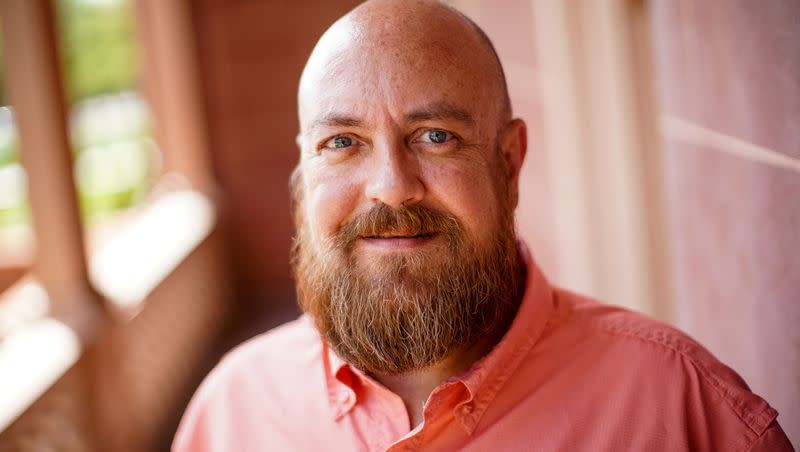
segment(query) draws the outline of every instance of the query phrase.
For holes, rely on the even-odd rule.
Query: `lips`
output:
[[[411,250],[429,243],[434,239],[436,234],[432,233],[423,233],[415,234],[399,232],[392,232],[373,235],[368,235],[362,236],[363,242],[371,246],[387,250]]]
[[[364,238],[373,239],[402,239],[425,238],[429,238],[433,237],[434,233],[421,233],[417,234],[399,233],[387,233],[383,234],[375,235],[370,235],[364,236]]]

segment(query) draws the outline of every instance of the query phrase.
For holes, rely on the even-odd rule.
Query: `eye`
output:
[[[320,147],[320,149],[345,149],[350,147],[354,145],[355,141],[352,137],[345,135],[338,135],[324,142]]]
[[[418,140],[425,143],[440,144],[446,143],[454,138],[454,135],[450,132],[444,130],[438,129],[431,129],[422,133]]]

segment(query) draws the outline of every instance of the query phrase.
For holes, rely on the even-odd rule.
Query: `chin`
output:
[[[393,279],[401,278],[399,282],[408,278],[412,278],[417,281],[425,279],[445,267],[455,258],[442,247],[437,247],[433,249],[421,250],[380,251],[374,252],[370,251],[356,252],[352,257],[354,267],[363,275],[372,275],[378,280],[386,278]]]

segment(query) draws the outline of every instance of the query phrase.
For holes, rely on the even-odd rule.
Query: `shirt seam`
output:
[[[750,442],[747,447],[743,449],[743,452],[752,452],[754,446],[773,429],[773,424],[778,425],[773,419],[764,431]]]
[[[656,345],[660,347],[674,351],[689,362],[695,369],[700,377],[716,392],[729,408],[751,433],[753,437],[747,439],[752,443],[765,431],[775,416],[773,415],[769,405],[759,412],[752,412],[746,408],[730,394],[730,390],[725,387],[726,383],[722,381],[702,364],[699,360],[690,353],[671,343],[653,338],[646,334],[639,333],[623,326],[589,323],[597,328],[610,334],[631,338]],[[689,343],[683,344],[693,348],[697,346]],[[658,331],[663,334],[667,332]]]

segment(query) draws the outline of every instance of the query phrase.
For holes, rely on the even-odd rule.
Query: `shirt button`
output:
[[[351,394],[347,391],[341,391],[338,397],[338,401],[343,404],[349,403],[351,400]]]
[[[471,403],[466,403],[468,404],[464,404],[461,408],[462,413],[466,415],[471,413],[473,409],[473,407]]]

